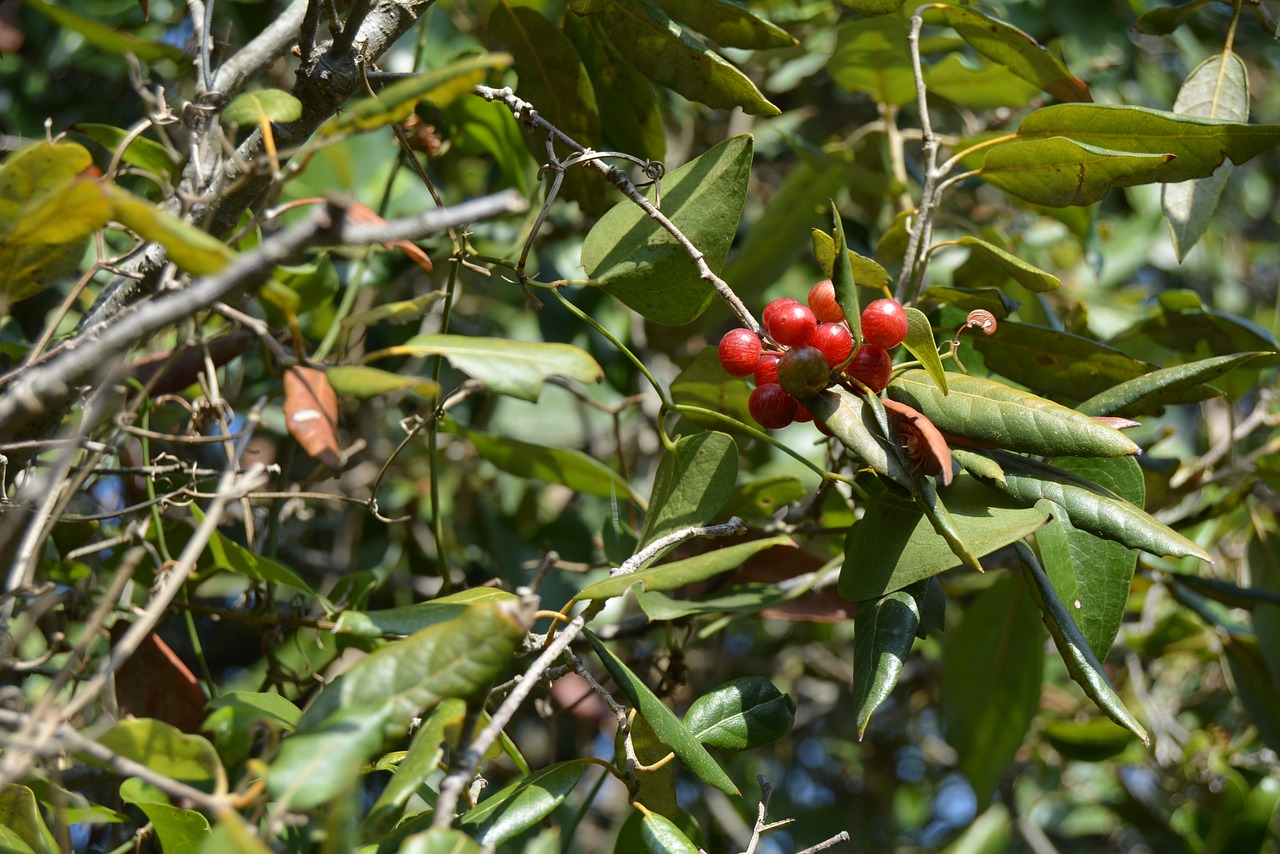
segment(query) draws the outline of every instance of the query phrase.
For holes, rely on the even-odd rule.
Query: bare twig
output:
[[[908,39],[916,88],[920,122],[923,139],[924,169],[925,179],[921,194],[921,201],[909,230],[907,247],[897,285],[896,297],[901,303],[914,299],[915,284],[919,276],[918,261],[927,247],[937,201],[937,184],[942,175],[937,165],[939,142],[932,129],[920,55],[920,33],[924,22],[918,14],[912,17]]]
[[[308,5],[307,0],[294,0],[278,17],[253,39],[221,65],[214,77],[212,89],[220,97],[225,98],[239,91],[244,82],[258,74],[288,50],[297,39],[300,27]]]
[[[611,570],[610,576],[614,577],[629,574],[637,571],[643,567],[645,563],[653,559],[667,549],[684,541],[698,537],[710,538],[745,534],[747,530],[741,519],[735,516],[725,523],[717,525],[692,527],[679,530],[657,539],[635,554],[621,565]]]

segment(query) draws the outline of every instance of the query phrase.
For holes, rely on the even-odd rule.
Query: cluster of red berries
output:
[[[747,329],[734,329],[725,335],[718,348],[720,362],[727,372],[736,377],[753,376],[756,386],[749,399],[749,413],[761,426],[774,429],[813,419],[799,401],[819,393],[833,382],[833,371],[854,378],[878,394],[887,386],[893,367],[888,351],[902,343],[907,333],[908,321],[904,308],[892,299],[879,299],[869,304],[861,314],[862,345],[854,353],[854,342],[830,280],[821,281],[810,290],[807,306],[787,297],[772,301],[763,312],[764,329],[781,349],[768,349],[759,337]]]

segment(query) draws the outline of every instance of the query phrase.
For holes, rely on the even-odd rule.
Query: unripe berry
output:
[[[762,351],[761,341],[757,335],[746,329],[739,328],[729,331],[721,340],[718,347],[719,360],[726,372],[735,377],[744,377],[753,373],[759,363]]]
[[[829,323],[843,323],[846,319],[845,314],[838,304],[832,280],[828,279],[815,284],[808,295],[808,304],[818,321]]]
[[[842,323],[820,323],[810,339],[810,345],[820,350],[826,358],[829,366],[833,368],[846,360],[853,351],[853,341],[851,333]]]
[[[867,305],[861,316],[862,336],[867,343],[888,350],[900,345],[906,337],[908,326],[908,320],[905,310],[897,301],[890,299],[878,299]]]
[[[786,392],[780,384],[769,383],[756,387],[749,396],[748,405],[750,416],[764,427],[770,429],[778,429],[791,424],[795,417],[798,405],[796,399]]]
[[[820,350],[811,346],[800,346],[791,349],[782,354],[777,367],[778,381],[782,388],[795,397],[801,399],[807,398],[818,393],[827,387],[830,381],[830,367],[826,358]]]
[[[885,349],[869,344],[864,344],[845,371],[879,394],[888,385],[892,371],[892,360]]]
[[[762,353],[754,374],[754,381],[757,386],[778,382],[778,365],[781,354],[775,351],[767,351]]]
[[[774,311],[766,322],[766,328],[770,335],[780,344],[794,346],[807,344],[810,337],[816,329],[817,322],[813,313],[807,306],[797,303],[783,306]]]
[[[799,304],[797,300],[789,297],[783,297],[771,301],[765,308],[762,314],[762,322],[767,329],[769,328],[773,314],[783,307]]]

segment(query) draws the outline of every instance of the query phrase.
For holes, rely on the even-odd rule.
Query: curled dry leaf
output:
[[[912,468],[924,474],[939,477],[944,485],[950,485],[953,475],[952,455],[944,435],[922,414],[910,406],[886,398],[881,400],[889,420],[889,424],[903,449]]]
[[[410,241],[401,239],[384,243],[387,248],[398,248],[403,251],[426,271],[430,272],[433,268],[431,260],[425,251]],[[368,224],[382,224],[387,222],[371,209],[358,202],[351,202],[347,210],[347,216],[353,223]]]
[[[305,366],[295,366],[286,370],[284,380],[286,425],[289,432],[307,454],[337,472],[342,464],[337,432],[338,398],[323,371]]]
[[[996,331],[997,325],[997,321],[995,317],[991,312],[984,309],[975,309],[968,314],[964,328],[970,328],[981,331],[984,335],[991,335]]]

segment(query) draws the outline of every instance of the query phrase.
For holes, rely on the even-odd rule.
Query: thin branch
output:
[[[668,548],[697,537],[711,538],[745,534],[747,530],[741,519],[735,516],[727,522],[719,525],[689,527],[673,532],[654,541],[635,554],[621,565],[611,570],[610,578],[633,573],[642,568],[644,564],[655,558]]]
[[[908,39],[916,88],[920,123],[923,141],[924,167],[925,180],[921,193],[921,202],[909,230],[907,247],[897,285],[896,296],[899,302],[908,302],[914,298],[914,286],[919,274],[917,261],[928,241],[936,204],[936,184],[941,175],[937,162],[939,142],[932,129],[920,55],[920,33],[924,22],[918,14],[912,17]]]
[[[308,6],[308,0],[294,0],[273,22],[241,49],[222,64],[214,77],[212,91],[224,99],[238,92],[245,81],[257,75],[284,53],[297,41],[299,31]]]

